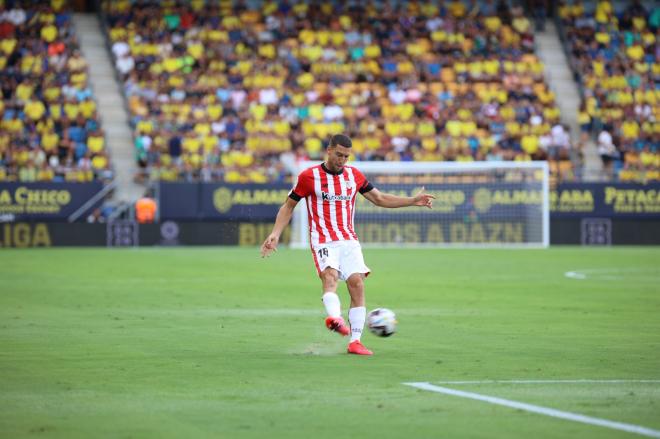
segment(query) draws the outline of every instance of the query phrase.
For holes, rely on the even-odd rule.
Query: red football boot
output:
[[[349,354],[364,355],[373,355],[373,352],[364,347],[359,340],[356,340],[350,343],[349,343],[347,351]]]
[[[349,335],[350,331],[349,327],[345,324],[343,319],[340,317],[327,317],[325,321],[326,327],[330,330],[338,333],[344,336]]]

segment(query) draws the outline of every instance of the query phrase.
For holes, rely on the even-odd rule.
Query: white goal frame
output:
[[[481,243],[420,243],[382,244],[368,243],[362,245],[369,247],[462,247],[497,248],[548,248],[550,243],[550,204],[549,181],[549,166],[547,161],[538,161],[516,162],[504,161],[490,162],[486,161],[468,162],[403,162],[381,161],[355,161],[348,163],[366,174],[374,173],[383,174],[410,174],[455,173],[463,171],[478,171],[516,169],[534,169],[542,171],[542,242],[516,243],[499,243],[495,244]],[[293,216],[290,248],[310,248],[307,206],[303,201],[297,206]],[[297,164],[295,177],[306,168],[322,163],[318,161],[304,161]]]

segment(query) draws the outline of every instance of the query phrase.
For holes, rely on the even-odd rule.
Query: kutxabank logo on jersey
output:
[[[342,195],[332,194],[322,191],[322,200],[325,201],[350,201],[352,197],[351,195]]]

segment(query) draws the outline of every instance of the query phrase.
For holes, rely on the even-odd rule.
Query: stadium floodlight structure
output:
[[[361,196],[357,197],[353,223],[360,242],[365,246],[434,247],[450,246],[479,247],[547,247],[550,239],[549,220],[549,167],[546,161],[516,162],[408,162],[372,161],[348,163],[361,170],[378,190],[404,196],[413,196],[424,186],[425,191],[435,196],[433,209],[414,207],[391,209],[376,207]],[[291,246],[295,248],[309,248],[308,216],[306,203],[302,202],[295,212],[292,225]],[[300,162],[297,168],[298,173],[318,162]]]

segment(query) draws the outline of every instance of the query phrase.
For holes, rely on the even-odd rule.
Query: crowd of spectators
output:
[[[572,65],[580,81],[582,90],[582,102],[579,113],[579,122],[585,135],[593,134],[597,138],[598,149],[609,177],[617,177],[622,181],[641,181],[660,180],[660,62],[660,9],[651,2],[649,9],[638,0],[615,4],[607,0],[590,2],[575,1],[561,4],[558,11],[569,47]]]
[[[329,135],[342,131],[352,137],[356,160],[441,161],[550,159],[570,164],[571,144],[566,127],[561,125],[554,94],[543,80],[543,66],[534,52],[534,30],[522,10],[502,0],[462,1],[341,2],[265,1],[252,8],[244,2],[107,0],[101,3],[117,71],[122,81],[131,116],[137,160],[148,179],[261,182],[285,179],[287,161],[320,158]],[[567,179],[572,169],[570,165],[562,168]]]
[[[87,63],[81,54],[72,23],[72,16],[63,0],[41,1],[6,1],[0,3],[0,80],[2,96],[0,103],[0,181],[19,181],[23,182],[48,181],[84,182],[112,178],[112,172],[104,144],[104,133],[100,125],[95,101],[88,83]]]

